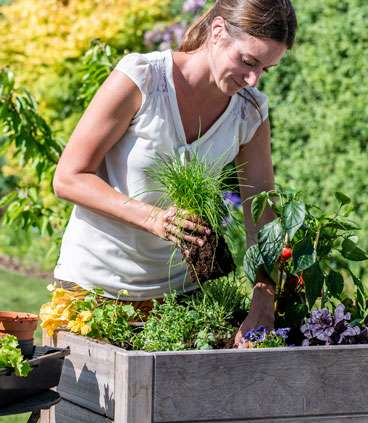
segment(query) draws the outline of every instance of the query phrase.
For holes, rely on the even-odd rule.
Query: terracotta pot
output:
[[[17,337],[19,341],[28,341],[33,339],[33,334],[37,327],[38,321],[38,316],[30,313],[18,312],[0,311],[0,338],[8,334],[13,335]]]

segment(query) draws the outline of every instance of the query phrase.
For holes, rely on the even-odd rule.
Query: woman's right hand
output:
[[[150,232],[158,236],[163,239],[171,241],[177,245],[182,245],[182,240],[201,246],[203,246],[207,240],[207,236],[211,234],[211,231],[205,222],[197,216],[191,214],[185,210],[174,207],[171,207],[165,210],[160,209],[153,212],[150,218],[151,222],[150,227]]]

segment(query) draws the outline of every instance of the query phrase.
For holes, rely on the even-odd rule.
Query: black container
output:
[[[34,351],[34,340],[32,339],[30,340],[18,340],[19,347],[21,350],[23,356],[28,359],[32,358]]]
[[[32,368],[32,370],[27,377],[22,377],[16,376],[13,372],[8,369],[0,369],[0,407],[14,402],[18,402],[27,397],[32,396],[56,386],[59,384],[62,368],[65,356],[70,355],[70,349],[55,348],[49,347],[34,347],[33,356],[28,361]]]

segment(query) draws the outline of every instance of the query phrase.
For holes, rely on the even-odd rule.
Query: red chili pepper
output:
[[[284,247],[282,250],[280,257],[281,262],[282,261],[286,261],[289,260],[292,256],[292,249],[288,247]]]

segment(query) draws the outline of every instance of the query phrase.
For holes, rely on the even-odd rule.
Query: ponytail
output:
[[[206,43],[210,26],[213,20],[216,15],[216,6],[213,6],[204,14],[198,18],[193,23],[188,29],[185,34],[182,42],[179,48],[179,51],[184,52],[188,52],[196,50]]]

